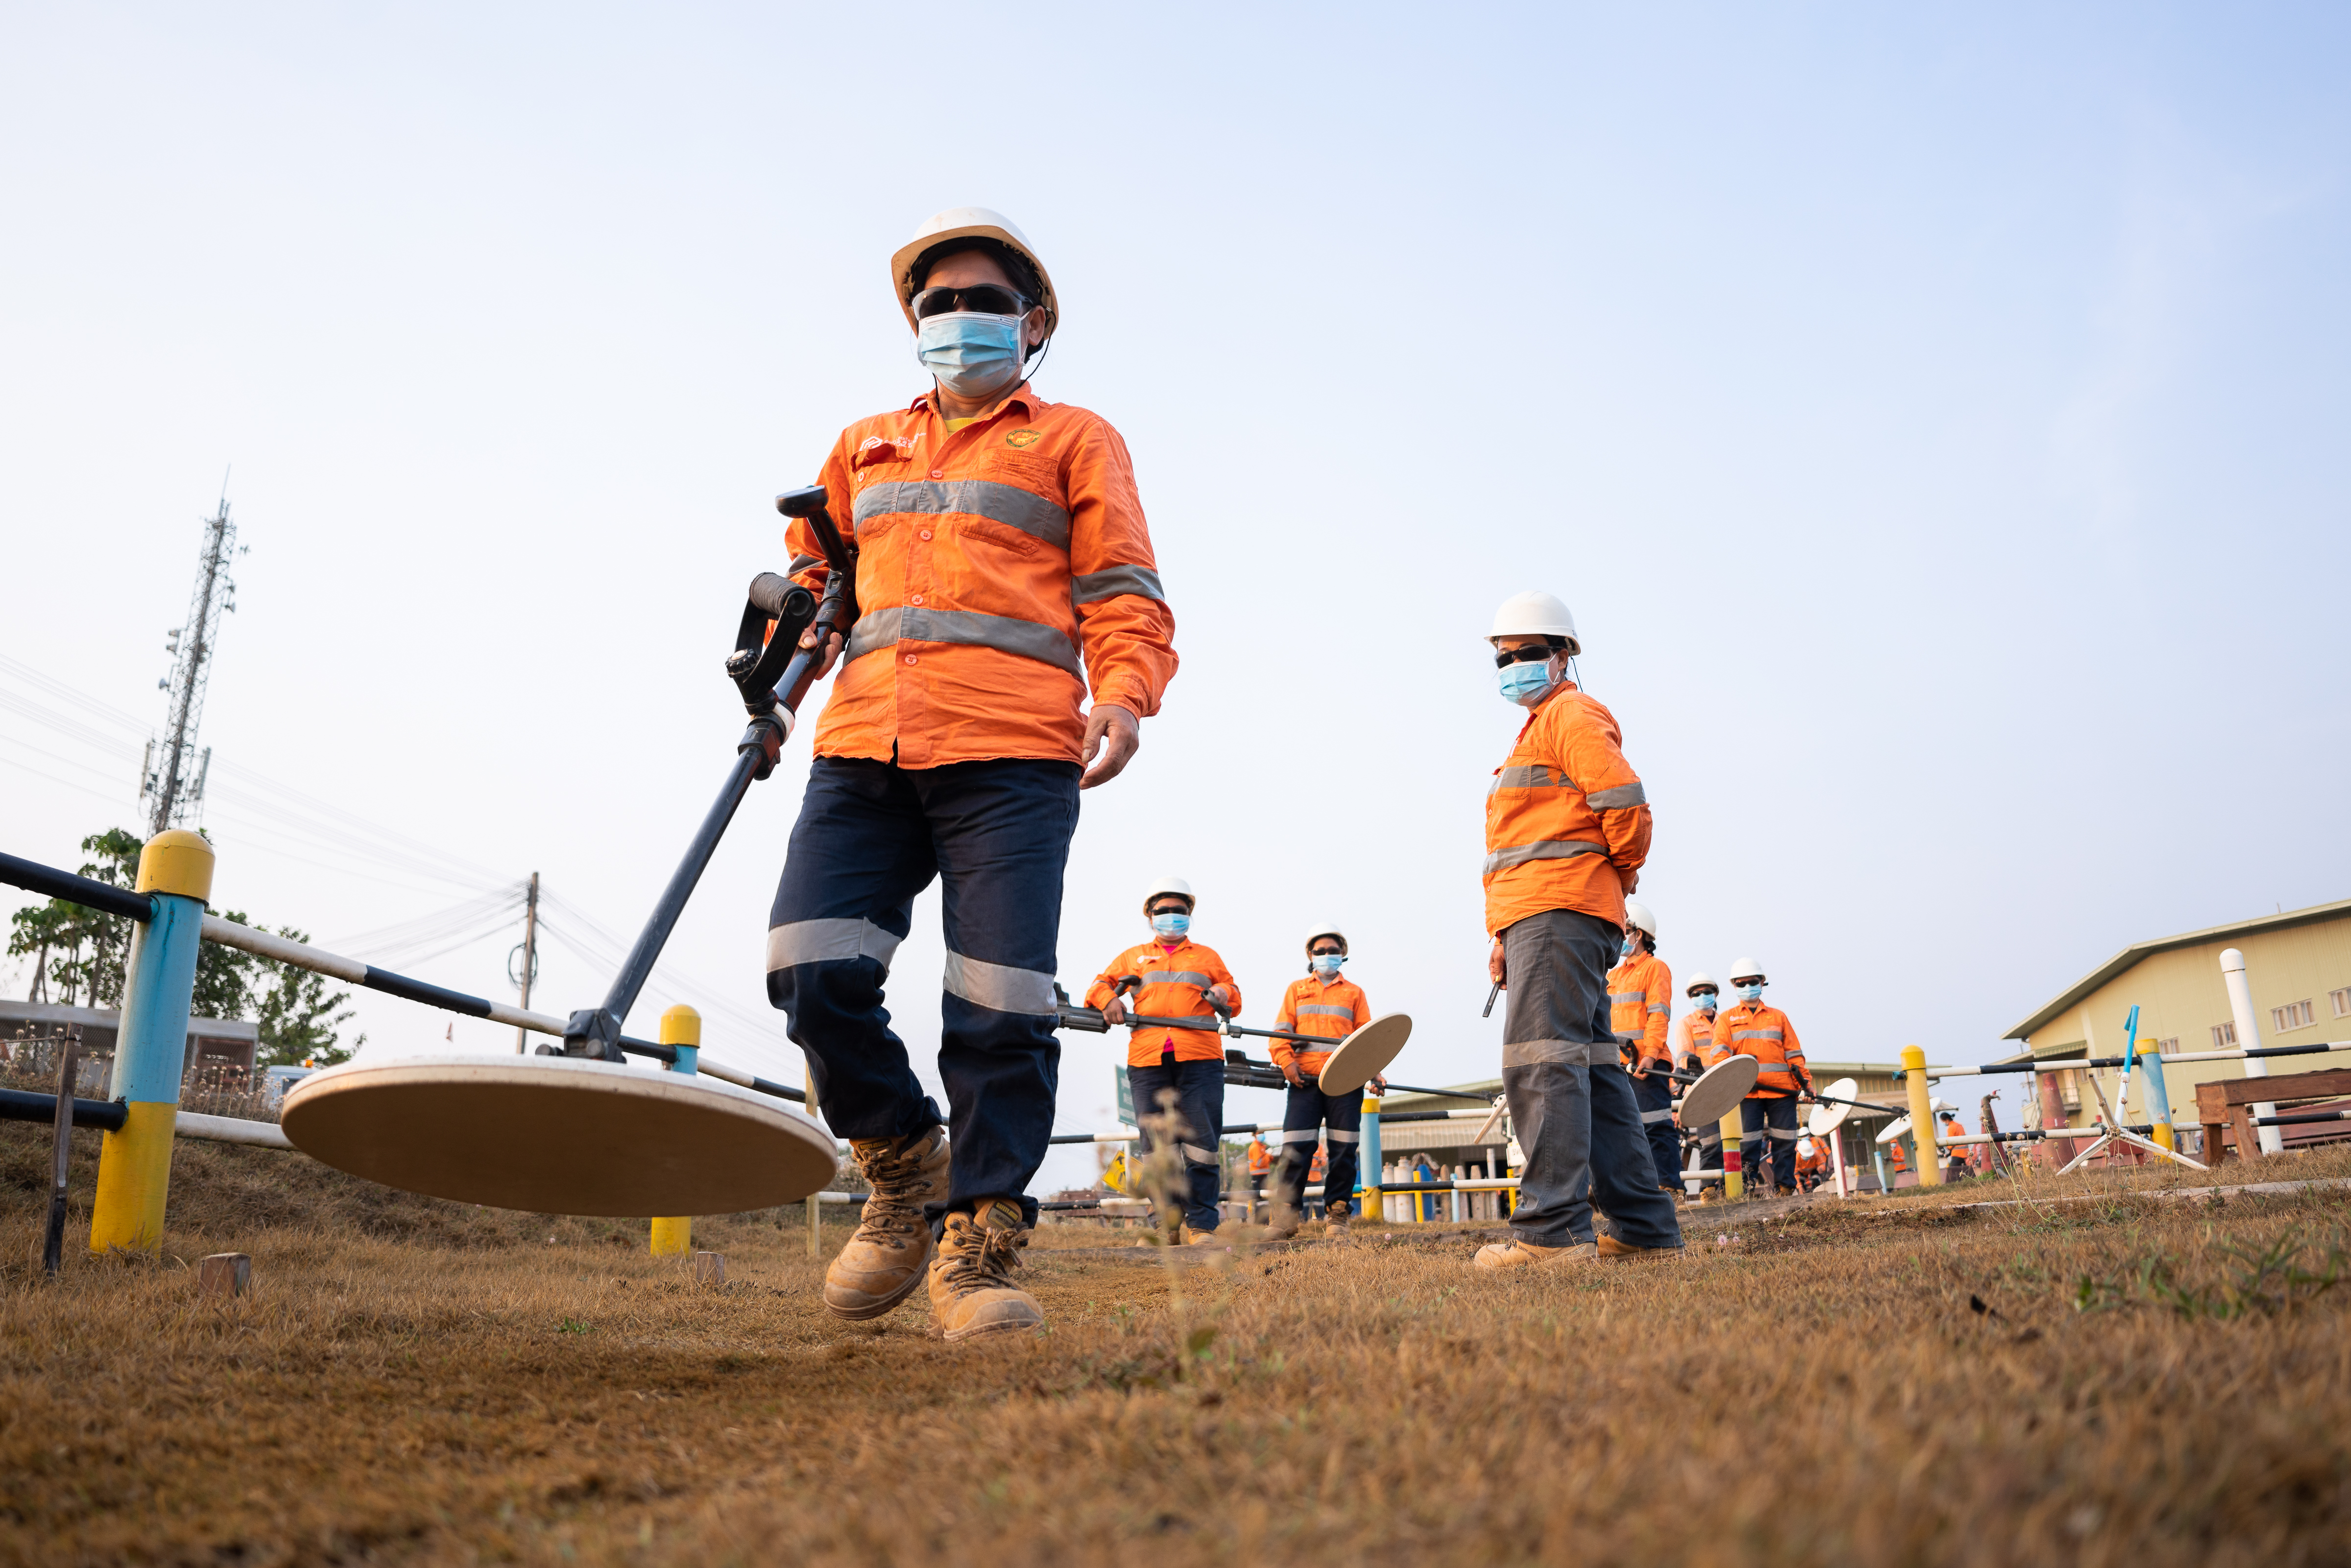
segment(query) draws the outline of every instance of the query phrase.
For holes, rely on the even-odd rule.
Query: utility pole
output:
[[[536,969],[536,925],[539,891],[539,873],[534,870],[528,883],[526,909],[526,933],[520,950],[522,964],[518,982],[520,989],[519,1006],[527,1011],[529,1008],[532,985]],[[528,1054],[528,1031],[517,1027],[517,1054]]]
[[[225,483],[214,517],[207,519],[195,590],[185,624],[167,635],[167,650],[175,657],[172,674],[158,685],[170,695],[165,737],[149,743],[142,770],[141,800],[150,805],[150,834],[193,818],[199,821],[211,756],[209,748],[194,755],[209,671],[223,614],[235,611],[235,585],[227,571],[233,555],[239,553],[225,497]]]

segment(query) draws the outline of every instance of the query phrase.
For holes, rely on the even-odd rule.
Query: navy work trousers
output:
[[[1304,1085],[1288,1088],[1283,1123],[1281,1160],[1274,1176],[1275,1202],[1301,1210],[1304,1207],[1303,1191],[1317,1144],[1327,1136],[1328,1156],[1323,1201],[1327,1211],[1332,1203],[1347,1205],[1352,1213],[1357,1182],[1364,1091],[1343,1095],[1323,1093],[1314,1077],[1308,1076]]]
[[[1619,1063],[1604,977],[1622,951],[1622,926],[1581,911],[1552,910],[1523,918],[1502,931],[1509,991],[1501,1072],[1512,1125],[1526,1159],[1510,1228],[1521,1240],[1550,1247],[1593,1242],[1593,1200],[1609,1217],[1617,1240],[1641,1248],[1677,1248],[1682,1244],[1672,1199],[1660,1187],[1630,1078]]]
[[[1678,1186],[1680,1133],[1674,1122],[1674,1082],[1654,1068],[1649,1073],[1630,1075],[1659,1186],[1671,1188]]]
[[[1184,1160],[1187,1187],[1183,1219],[1196,1230],[1214,1231],[1220,1218],[1221,1163],[1219,1155],[1225,1081],[1222,1061],[1177,1061],[1166,1056],[1160,1065],[1127,1068],[1136,1115],[1146,1119],[1143,1131],[1144,1149],[1157,1147],[1158,1140],[1146,1120],[1164,1113],[1161,1094],[1173,1092],[1175,1112],[1182,1123],[1174,1138]]]
[[[1028,759],[969,761],[915,770],[868,759],[814,759],[769,923],[768,986],[771,1003],[787,1013],[789,1037],[808,1051],[820,1114],[834,1134],[854,1140],[907,1137],[946,1121],[952,1145],[950,1196],[931,1213],[935,1228],[946,1212],[969,1212],[982,1197],[1018,1197],[1032,1225],[1037,1205],[1025,1190],[1044,1158],[1054,1116],[1060,1052],[1054,986],[1065,862],[1079,812],[1077,764]],[[936,877],[942,885],[946,948],[939,1069],[949,1103],[945,1119],[922,1088],[883,1002],[891,957],[910,929],[914,898]]]
[[[1746,1098],[1740,1102],[1743,1179],[1750,1184],[1770,1181],[1784,1191],[1794,1190],[1796,1145],[1798,1140],[1796,1099],[1790,1094]]]

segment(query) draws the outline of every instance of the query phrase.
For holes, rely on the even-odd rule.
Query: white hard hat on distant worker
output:
[[[1188,908],[1196,905],[1196,901],[1190,884],[1182,878],[1167,876],[1155,881],[1147,892],[1143,904],[1144,914],[1149,915],[1152,904],[1164,896],[1178,896],[1184,899]]]
[[[1750,956],[1742,956],[1736,961],[1730,972],[1730,979],[1734,985],[1750,980],[1759,982],[1765,980],[1765,972],[1760,961]]]
[[[1719,987],[1710,975],[1703,971],[1695,971],[1690,974],[1686,984],[1686,995],[1694,996],[1702,988],[1719,992]]]
[[[1343,932],[1336,924],[1326,922],[1310,925],[1305,939],[1305,946],[1310,955],[1315,942],[1324,936],[1329,936],[1337,941],[1343,953],[1348,951],[1348,941]]]
[[[920,329],[913,309],[915,265],[924,256],[956,239],[972,239],[989,243],[971,247],[987,250],[1000,246],[1013,252],[1034,271],[1040,298],[1035,301],[1046,311],[1045,332],[1049,339],[1059,325],[1058,298],[1044,264],[1024,235],[1008,217],[990,209],[974,206],[946,209],[923,222],[913,237],[896,250],[892,258],[893,285],[910,327]]]
[[[1646,934],[1653,943],[1656,940],[1658,933],[1655,915],[1645,904],[1627,898],[1625,902],[1625,925],[1629,927],[1635,927]]]
[[[1488,636],[1489,641],[1507,636],[1541,636],[1563,640],[1565,651],[1571,654],[1580,653],[1580,646],[1571,612],[1562,601],[1545,591],[1528,591],[1512,596],[1498,609]]]

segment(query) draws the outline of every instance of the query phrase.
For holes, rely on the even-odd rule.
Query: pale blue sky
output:
[[[887,253],[932,210],[973,202],[1011,213],[1049,257],[1068,320],[1039,390],[1104,413],[1133,446],[1186,661],[1133,771],[1086,802],[1061,944],[1072,990],[1136,936],[1140,886],[1167,870],[1201,887],[1198,936],[1225,952],[1264,1021],[1311,918],[1345,922],[1374,1003],[1421,1020],[1399,1074],[1440,1082],[1491,1074],[1478,879],[1482,788],[1514,729],[1478,639],[1497,601],[1538,585],[1566,596],[1658,815],[1646,888],[1677,971],[1757,953],[1816,1057],[1981,1061],[2032,1007],[2126,942],[2351,893],[2342,610],[2348,591],[2346,17],[2329,6],[1172,8],[1145,22],[1105,7],[12,7],[0,67],[0,434],[10,608],[0,651],[147,722],[223,467],[249,546],[205,726],[230,789],[273,779],[444,848],[455,866],[310,852],[284,812],[219,799],[220,900],[337,938],[420,917],[530,869],[594,921],[632,933],[727,763],[739,720],[718,667],[747,579],[785,554],[768,497],[807,478],[836,430],[921,388],[885,279]],[[803,764],[757,789],[682,929],[671,986],[712,1011],[711,1051],[798,1076],[761,1000],[760,938]],[[67,862],[81,832],[131,817],[136,737],[84,711],[99,743],[0,709],[6,849]],[[935,900],[899,962],[895,1010],[925,1056],[936,1030]],[[1098,1037],[1066,1036],[1064,1126],[1096,1124],[1118,1053]],[[444,985],[498,990],[512,928],[413,966]],[[439,1016],[369,998],[364,1026],[387,1049],[439,1044]],[[538,1000],[559,1011],[601,993],[602,972],[553,950]]]

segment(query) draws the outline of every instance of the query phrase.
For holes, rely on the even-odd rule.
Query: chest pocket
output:
[[[999,446],[987,451],[982,468],[981,477],[1029,490],[1066,509],[1067,500],[1057,458],[1047,455]]]

